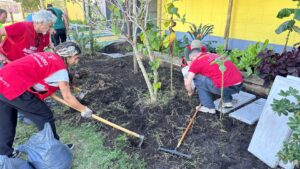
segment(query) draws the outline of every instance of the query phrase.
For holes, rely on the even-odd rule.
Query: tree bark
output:
[[[227,17],[225,30],[224,35],[224,41],[225,39],[224,45],[224,49],[226,50],[228,49],[229,33],[230,29],[231,17],[233,4],[233,0],[229,0],[228,8]]]
[[[133,69],[134,74],[137,74],[138,72],[138,65],[136,55],[136,53],[133,57],[133,61],[134,71]],[[137,17],[135,16],[137,16],[136,6],[137,8],[136,4],[137,6],[137,1],[135,0],[133,0],[133,8],[132,6],[133,10],[133,16]],[[135,38],[137,37],[133,38],[133,41],[136,46],[137,42],[137,38]],[[134,32],[132,33],[134,37],[135,36],[136,36]],[[131,31],[134,31],[136,29],[136,25],[135,28]]]

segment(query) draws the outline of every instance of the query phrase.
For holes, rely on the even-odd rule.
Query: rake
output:
[[[166,152],[172,154],[185,157],[189,159],[193,158],[192,157],[191,155],[182,153],[176,150],[180,147],[180,146],[185,138],[188,132],[192,126],[193,122],[194,122],[196,117],[199,110],[197,108],[193,115],[189,123],[181,137],[177,145],[174,149],[169,149],[161,147],[158,148],[158,150]]]

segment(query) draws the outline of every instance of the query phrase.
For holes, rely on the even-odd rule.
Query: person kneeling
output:
[[[193,95],[194,91],[191,86],[193,80],[194,80],[201,106],[197,106],[198,110],[202,112],[214,114],[216,113],[216,109],[213,100],[212,95],[214,94],[221,95],[222,78],[222,74],[217,63],[213,63],[216,58],[220,57],[220,55],[206,52],[202,52],[198,49],[193,49],[189,55],[191,61],[192,61],[188,74],[184,84],[189,96]],[[226,68],[224,75],[224,102],[223,107],[232,107],[232,95],[239,92],[242,87],[242,74],[238,69],[231,61],[227,60],[224,64]]]

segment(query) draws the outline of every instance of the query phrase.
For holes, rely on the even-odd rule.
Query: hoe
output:
[[[142,135],[140,135],[134,132],[120,126],[113,123],[98,116],[93,114],[92,117],[94,119],[112,127],[122,131],[132,136],[136,137],[140,139],[140,141],[138,145],[140,148],[144,140],[144,136]],[[53,94],[51,97],[55,100],[69,107],[70,107],[66,102],[64,100]],[[75,109],[76,108],[71,107],[72,108],[76,110],[78,111],[80,110]]]
[[[188,132],[192,126],[193,122],[194,122],[196,117],[199,110],[196,107],[196,110],[193,115],[189,123],[181,137],[176,147],[174,148],[176,149],[169,149],[161,147],[160,146],[158,150],[163,151],[168,153],[173,154],[180,156],[186,157],[186,158],[190,159],[192,158],[191,155],[185,154],[177,151],[177,150],[180,146],[185,138]]]

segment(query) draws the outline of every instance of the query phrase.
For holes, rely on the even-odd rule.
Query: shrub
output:
[[[261,60],[261,61],[258,67],[259,76],[265,80],[265,85],[267,85],[272,81],[275,79],[276,75],[286,76],[288,75],[292,75],[298,77],[300,76],[300,47],[297,47],[290,51],[282,53],[283,54],[276,53],[272,50],[266,50],[260,53],[258,56]]]

